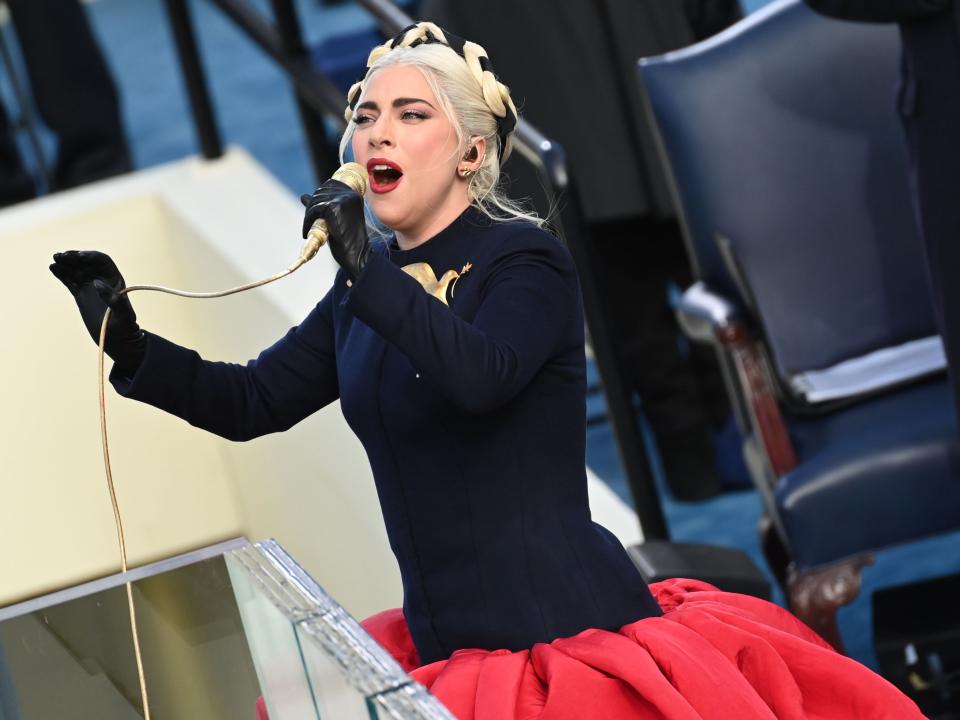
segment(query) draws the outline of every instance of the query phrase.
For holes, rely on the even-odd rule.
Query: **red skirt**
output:
[[[749,596],[722,592],[707,583],[677,578],[649,586],[665,614],[626,625],[617,632],[592,629],[523,651],[463,649],[448,659],[420,667],[401,610],[389,610],[367,619],[362,625],[422,684],[428,688],[461,720],[582,720],[586,718],[638,718],[654,720],[819,720],[823,719],[908,720],[924,718],[914,703],[888,682],[858,662],[841,655],[782,607]]]

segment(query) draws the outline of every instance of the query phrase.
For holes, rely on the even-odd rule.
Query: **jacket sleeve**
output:
[[[109,379],[120,395],[142,401],[179,417],[196,426],[231,440],[246,440],[287,429],[339,397],[339,389],[336,369],[331,290],[299,326],[293,328],[281,339],[245,365],[203,360],[197,353],[149,333],[145,358],[132,378],[125,377],[115,366]]]
[[[838,19],[872,22],[898,22],[914,20],[934,15],[943,12],[952,6],[953,0],[805,0],[806,4],[819,13]]]
[[[355,316],[404,353],[419,372],[423,374],[453,403],[467,412],[488,412],[506,403],[525,387],[563,343],[577,341],[570,333],[582,331],[579,308],[579,290],[572,259],[560,243],[536,229],[531,243],[516,238],[518,248],[499,257],[479,281],[483,282],[480,307],[470,323],[454,314],[446,305],[423,290],[419,283],[382,256],[372,256],[346,298],[347,307]]]

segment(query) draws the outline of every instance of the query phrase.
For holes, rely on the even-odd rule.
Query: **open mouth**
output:
[[[389,161],[378,158],[374,158],[367,162],[367,168],[370,180],[370,190],[376,193],[381,193],[388,192],[396,187],[399,183],[403,175],[403,173],[399,166]]]

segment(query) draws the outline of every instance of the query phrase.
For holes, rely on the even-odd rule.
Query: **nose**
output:
[[[386,117],[387,113],[383,113],[375,122],[368,135],[368,141],[371,147],[376,148],[393,145],[392,134],[392,128],[389,117]]]

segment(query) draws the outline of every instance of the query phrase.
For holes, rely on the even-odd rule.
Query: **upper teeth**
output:
[[[392,169],[392,167],[387,165],[379,164],[374,166],[374,171],[382,171]]]

